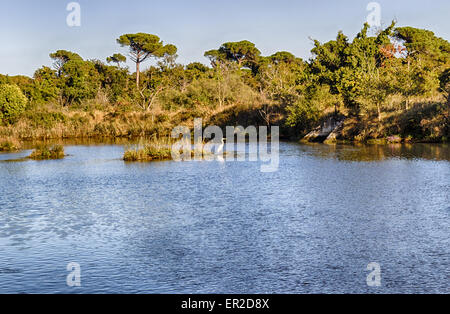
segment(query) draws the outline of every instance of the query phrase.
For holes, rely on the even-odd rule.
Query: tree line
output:
[[[310,129],[327,113],[342,114],[359,119],[374,117],[381,125],[387,113],[409,111],[416,102],[433,99],[438,101],[449,97],[450,83],[450,43],[427,30],[410,27],[397,27],[394,23],[373,33],[366,23],[352,41],[340,31],[335,39],[324,43],[313,40],[312,57],[307,61],[285,51],[277,52],[269,56],[263,56],[255,44],[246,40],[237,42],[226,42],[216,49],[207,51],[204,55],[210,62],[209,66],[196,62],[185,65],[177,63],[177,46],[166,44],[156,35],[144,33],[124,34],[117,39],[118,45],[128,50],[127,56],[137,65],[134,73],[122,65],[128,60],[122,53],[116,53],[104,60],[85,60],[75,52],[60,50],[50,54],[53,63],[52,67],[43,66],[34,73],[33,77],[0,75],[0,120],[4,124],[11,124],[18,120],[22,112],[30,108],[51,104],[56,107],[79,108],[83,103],[101,100],[112,108],[119,108],[123,110],[151,112],[156,107],[162,110],[175,111],[179,109],[208,108],[213,110],[241,104],[256,104],[263,120],[268,124],[274,123],[280,112],[284,115],[283,125],[295,128],[301,132]],[[144,70],[141,65],[149,59],[157,61]]]

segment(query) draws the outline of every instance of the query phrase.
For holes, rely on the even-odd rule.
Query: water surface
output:
[[[259,162],[186,162],[124,163],[121,159],[124,145],[68,145],[65,152],[70,155],[63,160],[7,162],[28,155],[29,151],[12,154],[0,154],[0,293],[391,293],[450,293],[450,151],[447,145],[336,146],[281,143],[280,148],[280,166],[277,172],[261,173]],[[367,265],[372,262],[380,263],[382,271],[382,286],[377,288],[366,286]],[[66,286],[67,266],[70,261],[81,264],[82,286],[75,288]]]

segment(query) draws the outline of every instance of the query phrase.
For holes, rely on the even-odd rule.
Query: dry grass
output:
[[[130,111],[122,112],[112,109],[110,112],[95,110],[88,112],[73,109],[56,111],[56,110],[29,112],[16,123],[14,125],[0,126],[0,138],[7,138],[11,137],[23,140],[40,140],[55,139],[78,138],[94,138],[103,137],[116,138],[120,137],[129,138],[147,137],[157,134],[162,135],[169,135],[174,126],[181,125],[189,125],[193,123],[194,118],[201,117],[207,119],[210,113],[194,109],[192,110],[183,109],[175,111],[169,111],[157,110],[149,112],[137,111]]]
[[[180,151],[173,151],[173,145],[176,140],[168,136],[167,137],[157,138],[155,137],[145,144],[141,143],[134,147],[127,149],[124,154],[123,160],[129,162],[140,162],[159,161],[172,160],[174,155],[181,160],[186,160],[193,158],[211,157],[214,155],[210,152],[203,150],[203,146],[199,147],[195,147],[188,152],[183,150],[180,146]]]
[[[146,145],[145,147],[139,148],[129,150],[124,153],[123,160],[129,162],[138,162],[157,161],[170,160],[172,159],[171,154],[171,149],[163,149],[155,147],[151,145]]]
[[[12,137],[1,140],[0,141],[0,152],[11,152],[20,150],[22,146],[22,143],[16,138],[10,138]]]
[[[176,110],[165,110],[156,105],[149,111],[130,111],[120,107],[100,107],[90,104],[87,111],[82,108],[64,108],[49,104],[28,111],[13,125],[0,125],[0,138],[12,137],[22,140],[38,140],[80,138],[97,138],[101,137],[116,138],[120,137],[127,138],[149,137],[157,134],[161,136],[169,135],[174,127],[180,125],[192,126],[195,118],[203,118],[205,124],[228,125],[240,124],[245,125],[251,123],[256,125],[264,123],[256,106],[251,105],[245,106],[241,104],[224,106],[220,108],[214,108],[198,106],[191,108],[180,108]]]
[[[51,104],[28,110],[15,125],[0,125],[0,138],[5,142],[10,139],[23,140],[72,139],[103,138],[141,138],[157,135],[167,137],[175,126],[184,125],[192,128],[194,118],[203,118],[204,125],[216,125],[220,127],[241,125],[245,127],[251,125],[259,126],[268,124],[280,126],[281,137],[297,138],[303,134],[295,128],[289,128],[285,124],[287,114],[285,108],[278,106],[265,106],[256,99],[250,103],[228,103],[220,107],[212,107],[196,105],[191,108],[163,109],[157,104],[148,111],[132,111],[124,107],[93,103],[70,109]],[[406,138],[423,141],[438,141],[449,140],[448,123],[448,106],[439,108],[437,104],[445,104],[441,102],[420,102],[412,98],[410,108],[406,110],[401,97],[392,97],[382,115],[381,125],[375,116],[367,114],[358,118],[347,118],[339,141],[358,141],[362,142],[372,139],[378,139],[396,135]],[[20,145],[13,145],[0,143],[0,150],[18,149]],[[145,148],[135,149],[135,159],[144,158],[136,152]],[[331,114],[335,108],[331,108],[322,115]],[[151,144],[147,151],[152,152],[155,145]],[[340,109],[345,114],[345,108]]]
[[[171,160],[172,158],[171,139],[169,138],[158,139],[154,138],[149,143],[145,144],[140,144],[136,147],[128,149],[124,154],[123,160],[129,162],[143,162],[154,161]]]
[[[369,143],[402,142],[448,142],[450,138],[450,116],[449,107],[442,103],[429,102],[431,103],[417,103],[413,105],[407,110],[400,110],[383,113],[381,124],[378,120],[376,116],[362,117],[357,118],[353,117],[347,119],[344,124],[343,128],[338,137],[338,141],[371,142]]]

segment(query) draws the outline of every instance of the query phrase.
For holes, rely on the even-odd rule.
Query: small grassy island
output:
[[[57,145],[47,146],[49,145],[42,144],[37,147],[32,153],[29,157],[30,159],[37,160],[47,160],[58,159],[62,159],[65,157],[64,148],[62,145]]]
[[[163,161],[173,160],[174,156],[177,159],[182,160],[198,158],[215,158],[214,153],[203,149],[204,142],[201,148],[196,147],[192,149],[190,153],[185,154],[182,148],[177,152],[173,152],[174,139],[168,137],[164,138],[155,138],[151,139],[146,143],[137,145],[133,147],[126,149],[122,159],[127,162],[140,162]]]
[[[155,144],[147,144],[142,147],[138,147],[133,149],[128,150],[124,153],[123,160],[129,162],[141,162],[172,160],[171,152],[171,148],[162,146]]]

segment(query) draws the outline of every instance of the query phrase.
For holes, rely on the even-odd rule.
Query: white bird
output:
[[[223,149],[225,144],[225,140],[227,139],[223,138],[222,138],[220,146],[217,148],[216,153],[216,154],[220,154],[223,153]]]
[[[216,152],[216,156],[219,161],[223,162],[224,160],[223,155],[223,151],[225,143],[226,138],[222,138],[221,144],[220,145],[217,149]]]

